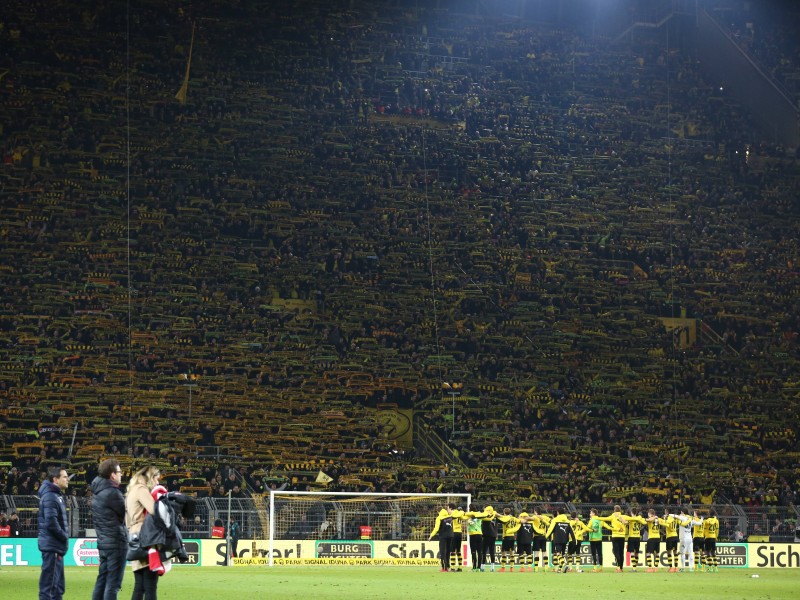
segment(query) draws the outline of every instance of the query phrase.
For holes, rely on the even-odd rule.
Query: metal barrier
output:
[[[748,526],[747,536],[769,536],[770,541],[777,542],[795,542],[800,541],[800,510],[794,505],[789,507],[777,506],[764,506],[758,507],[740,506],[744,514]]]
[[[728,504],[685,506],[686,510],[696,508],[704,515],[711,507],[717,511],[720,522],[720,541],[747,541],[748,537],[753,536],[775,542],[791,542],[800,541],[800,513],[797,506],[782,506],[756,507]],[[200,538],[211,538],[211,527],[220,520],[225,527],[228,522],[228,512],[239,523],[240,538],[265,539],[269,532],[268,513],[260,510],[256,498],[197,498],[194,519],[180,524],[187,537]],[[17,513],[21,537],[36,537],[38,532],[38,498],[34,496],[7,496],[0,496],[0,512]],[[601,515],[611,514],[614,505],[604,504],[578,504],[555,502],[510,502],[493,504],[495,509],[500,511],[508,505],[516,515],[523,511],[530,512],[537,506],[545,513],[552,513],[557,507],[569,512],[575,511],[586,520],[591,508],[596,508]],[[71,537],[83,537],[94,528],[91,510],[91,497],[68,496],[67,504]],[[643,510],[654,508],[660,517],[666,509],[674,513],[679,512],[681,506],[663,505],[640,505]],[[628,506],[622,505],[623,510],[627,510]]]

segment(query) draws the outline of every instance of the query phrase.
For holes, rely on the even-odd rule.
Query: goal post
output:
[[[421,493],[334,492],[314,491],[281,491],[271,490],[269,494],[268,521],[268,546],[261,551],[269,557],[268,564],[418,564],[437,564],[438,543],[427,541],[442,506],[451,503],[467,511],[471,500],[471,494]],[[466,530],[463,535],[466,544]]]

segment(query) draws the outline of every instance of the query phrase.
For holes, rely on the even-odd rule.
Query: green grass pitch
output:
[[[588,600],[652,599],[701,598],[705,600],[794,599],[799,597],[800,569],[724,569],[717,573],[616,573],[612,571],[600,573],[474,573],[470,571],[459,573],[441,573],[433,567],[396,567],[284,566],[280,567],[221,567],[175,568],[161,579],[158,592],[161,597],[217,600],[272,597],[286,599],[323,600],[386,599],[451,600],[455,598],[572,598]],[[37,597],[39,569],[34,567],[0,568],[0,596],[4,600],[27,600]],[[96,569],[67,567],[65,600],[91,599]],[[133,575],[128,569],[119,596],[121,600],[131,598]]]

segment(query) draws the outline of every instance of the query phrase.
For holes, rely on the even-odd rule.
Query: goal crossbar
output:
[[[399,543],[412,540],[425,540],[432,529],[437,514],[444,505],[451,503],[466,510],[471,502],[471,494],[443,493],[410,493],[291,491],[270,490],[268,511],[269,565],[275,565],[276,543],[290,540],[299,549],[302,545],[313,548],[314,556],[318,557],[335,549],[346,549],[357,554],[361,560],[378,559],[376,547],[388,541]],[[338,558],[338,553],[324,555]]]

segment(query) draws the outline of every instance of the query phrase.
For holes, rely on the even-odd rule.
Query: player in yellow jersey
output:
[[[679,523],[677,519],[670,515],[666,508],[663,518],[659,519],[659,522],[665,535],[665,540],[667,559],[669,566],[669,572],[678,573],[678,529]]]
[[[640,510],[634,507],[629,509],[629,515],[627,518],[627,550],[630,556],[631,566],[632,572],[636,572],[638,567],[642,532],[643,527],[647,526],[647,522],[640,514]]]
[[[614,505],[614,511],[610,516],[604,517],[599,517],[599,521],[609,523],[612,528],[611,538],[612,544],[612,551],[614,555],[616,564],[616,572],[622,572],[623,570],[625,549],[626,519],[622,514],[620,505]]]
[[[462,572],[463,560],[462,543],[463,525],[466,521],[465,512],[461,506],[453,508],[451,515],[453,518],[453,536],[451,544],[450,565],[450,571]]]
[[[649,509],[647,520],[648,539],[646,545],[645,555],[647,568],[646,572],[658,572],[660,560],[660,552],[661,528],[659,520],[654,509]]]
[[[552,518],[547,514],[542,514],[538,508],[534,508],[533,511],[532,523],[534,531],[533,546],[533,561],[534,571],[539,571],[539,562],[540,558],[543,572],[547,572],[548,565],[547,556],[547,546],[546,533]]]
[[[577,572],[582,572],[581,566],[580,551],[582,543],[585,540],[586,534],[593,530],[582,522],[574,510],[570,515],[570,524],[573,530],[575,537],[575,541],[568,544],[567,553],[567,563]]]
[[[694,562],[696,572],[701,572],[704,568],[705,543],[704,532],[704,520],[700,515],[698,511],[694,509],[693,514],[692,539],[694,554]]]
[[[492,506],[490,505],[485,507],[481,520],[482,530],[481,566],[482,570],[487,563],[487,552],[490,562],[490,568],[493,573],[495,569],[496,553],[497,523],[496,518],[497,514]]]
[[[511,514],[511,509],[507,507],[503,509],[503,514],[497,516],[497,520],[502,524],[501,545],[501,555],[500,559],[501,565],[500,572],[505,572],[507,566],[512,573],[516,562],[515,550],[516,542],[516,533],[520,526],[520,522],[518,518]]]
[[[709,510],[709,517],[705,519],[703,524],[704,544],[706,571],[711,572],[717,572],[719,564],[716,549],[716,544],[719,533],[719,522],[715,509]]]

